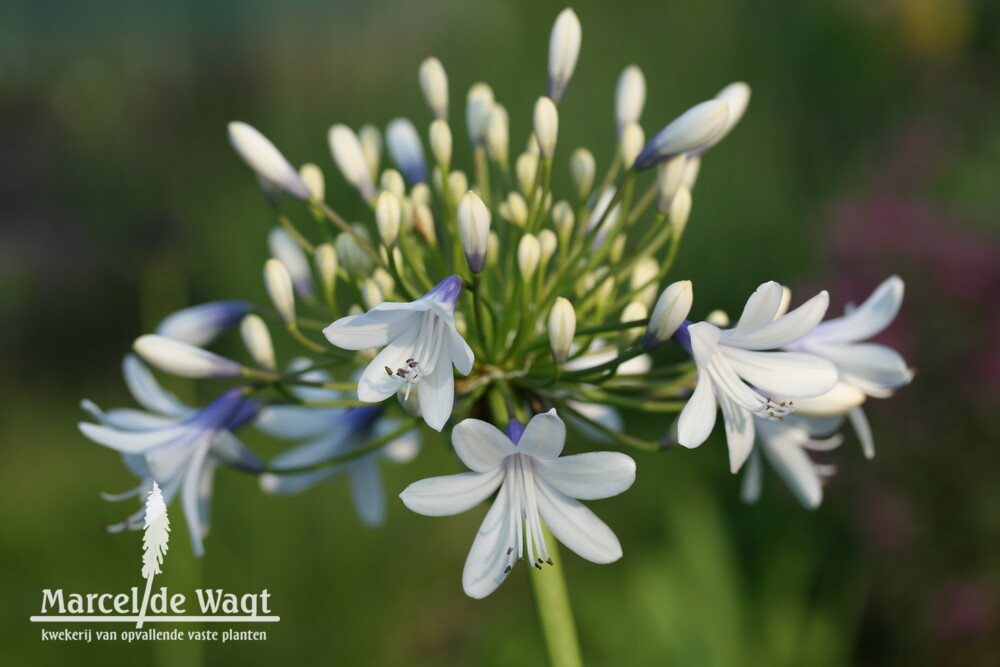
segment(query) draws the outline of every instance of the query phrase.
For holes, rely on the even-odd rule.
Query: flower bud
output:
[[[620,322],[624,323],[642,320],[646,319],[649,315],[647,306],[639,301],[632,301],[623,309]],[[623,349],[631,345],[636,339],[640,332],[639,326],[634,328],[622,330],[619,336],[619,347]]]
[[[366,278],[361,285],[361,298],[365,309],[369,310],[382,303],[384,299],[381,288],[372,278]]]
[[[356,189],[361,197],[367,201],[373,200],[376,194],[372,179],[372,172],[359,139],[351,129],[344,125],[337,124],[331,127],[328,136],[331,152],[346,181]]]
[[[421,204],[427,205],[429,206],[432,200],[432,197],[430,189],[428,185],[423,182],[412,187],[410,191],[410,199],[414,205]]]
[[[264,321],[255,314],[248,314],[243,319],[240,325],[240,331],[243,342],[251,356],[259,367],[274,371],[277,367],[272,340],[268,329]]]
[[[553,359],[556,364],[563,364],[568,358],[575,334],[576,324],[576,317],[574,308],[568,300],[558,296],[551,310],[548,321],[548,329]]]
[[[490,228],[491,218],[489,210],[478,196],[470,190],[461,199],[458,205],[457,214],[459,230],[466,258],[473,273],[479,273],[484,269]]]
[[[433,215],[428,205],[424,204],[419,204],[414,207],[413,216],[413,225],[418,234],[424,239],[427,244],[432,246],[436,244],[436,233]]]
[[[242,122],[231,122],[228,126],[229,139],[234,149],[243,161],[262,177],[290,195],[306,202],[312,198],[312,193],[303,181],[297,171],[269,140],[252,126]]]
[[[452,155],[452,136],[450,128],[445,120],[437,119],[431,123],[429,133],[429,140],[432,152],[438,165],[446,169],[450,166]]]
[[[679,187],[681,186],[687,157],[682,154],[674,157],[660,165],[657,177],[658,189],[658,210],[662,213],[668,213],[672,201]]]
[[[551,214],[553,224],[564,244],[572,232],[575,220],[575,215],[571,206],[566,200],[561,200],[553,206]]]
[[[242,301],[214,301],[176,311],[162,320],[155,329],[156,334],[197,346],[208,345],[226,330],[236,324],[248,312],[250,305]]]
[[[270,181],[265,178],[258,173],[255,173],[255,180],[265,199],[269,206],[273,208],[280,205],[283,198],[282,191]]]
[[[284,263],[277,259],[271,258],[265,264],[264,276],[266,289],[273,304],[282,320],[287,324],[294,322],[296,318],[295,313],[295,300],[292,279]]]
[[[596,171],[596,165],[595,160],[591,152],[585,148],[578,148],[572,153],[570,161],[570,170],[572,179],[577,188],[577,192],[580,199],[586,198],[589,194],[593,185]]]
[[[487,150],[491,158],[498,163],[505,164],[509,156],[509,118],[506,110],[501,104],[494,104],[490,114],[487,130],[486,143]]]
[[[549,229],[544,229],[538,233],[538,239],[541,251],[541,264],[546,265],[557,249],[558,243],[556,233]]]
[[[372,274],[372,278],[379,287],[383,295],[391,295],[395,288],[395,281],[389,272],[381,267],[376,267]],[[399,255],[398,248],[394,249],[394,255]]]
[[[622,132],[620,143],[620,154],[623,164],[627,170],[634,164],[643,147],[645,139],[643,129],[636,123],[629,123]]]
[[[720,309],[715,309],[706,316],[706,321],[715,326],[721,328],[727,328],[730,324],[730,319],[727,313]]]
[[[678,154],[695,150],[710,145],[725,129],[728,119],[728,106],[726,102],[715,100],[709,100],[692,107],[660,131],[645,147],[635,162],[635,168],[641,170],[647,169]]]
[[[501,202],[499,206],[499,211],[502,217],[518,227],[522,227],[526,224],[529,213],[525,199],[521,194],[511,190],[505,201]]]
[[[495,101],[493,90],[486,83],[477,83],[470,88],[467,98],[466,119],[470,140],[474,146],[478,147],[484,144],[491,114]]]
[[[436,119],[447,121],[448,115],[448,80],[446,72],[441,62],[436,57],[429,57],[420,64],[419,71],[419,80],[421,89],[428,107]]]
[[[339,265],[339,260],[335,247],[329,243],[324,243],[316,247],[314,254],[314,259],[317,271],[321,279],[325,291],[330,292],[334,289]]]
[[[526,152],[521,154],[518,158],[515,165],[515,169],[519,186],[521,190],[526,196],[531,194],[534,188],[538,166],[538,156]]]
[[[358,136],[364,157],[370,173],[373,179],[378,176],[383,145],[381,133],[375,125],[370,124],[366,124],[359,129]]]
[[[623,233],[619,233],[614,239],[609,254],[609,261],[613,264],[617,264],[623,257],[627,240],[627,236]]]
[[[457,170],[449,173],[448,180],[448,186],[452,202],[458,202],[469,189],[468,179],[464,172]]]
[[[499,261],[500,247],[500,240],[495,230],[490,230],[487,251],[487,266],[493,268],[497,266]]]
[[[551,159],[554,155],[558,134],[558,113],[555,103],[547,97],[540,97],[536,102],[533,115],[535,136],[538,142],[541,157],[545,159]]]
[[[341,263],[349,275],[357,277],[368,275],[372,268],[372,259],[363,249],[351,234],[342,231],[336,238],[334,243]],[[361,226],[355,225],[355,230],[364,237],[368,236]]]
[[[673,229],[675,234],[682,234],[686,226],[690,213],[692,205],[692,199],[690,191],[686,186],[682,185],[678,189],[671,203],[668,215],[668,219]]]
[[[379,196],[376,202],[375,213],[375,218],[378,231],[383,244],[387,247],[393,246],[398,238],[401,218],[401,209],[398,197],[390,191],[384,191]]]
[[[630,65],[623,70],[618,79],[616,87],[615,103],[616,117],[616,130],[619,140],[625,127],[630,124],[639,122],[646,97],[646,86],[644,77],[640,69],[635,65]]]
[[[380,179],[380,188],[384,191],[392,192],[397,198],[402,199],[405,197],[406,187],[402,174],[394,169],[387,169],[382,172]]]
[[[525,280],[529,280],[534,274],[537,268],[541,258],[541,247],[538,239],[533,234],[525,234],[521,239],[518,246],[517,256],[518,264],[521,273]]]
[[[274,227],[268,235],[268,244],[271,255],[282,262],[290,275],[296,292],[303,298],[309,298],[313,293],[313,287],[311,270],[309,261],[302,249],[289,233],[280,227]]]
[[[693,292],[691,280],[673,282],[660,294],[653,311],[647,331],[641,343],[648,351],[672,337],[690,313],[693,301]]]
[[[233,378],[242,376],[243,367],[238,363],[184,342],[154,334],[147,334],[136,339],[133,344],[133,350],[147,362],[160,370],[175,375],[188,378]]]
[[[630,278],[630,288],[632,291],[641,290],[635,299],[641,302],[648,307],[652,305],[657,296],[657,287],[654,281],[658,275],[660,267],[659,263],[656,259],[647,256],[640,259],[636,263]]]
[[[689,190],[693,190],[699,174],[701,161],[700,156],[688,156],[685,162],[685,166],[682,178],[682,184],[686,186]]]
[[[324,176],[320,168],[316,165],[312,163],[306,163],[300,167],[299,172],[301,178],[312,194],[310,201],[315,202],[322,202],[325,198],[325,181]]]
[[[550,36],[548,70],[548,97],[557,103],[560,101],[573,74],[579,54],[582,37],[582,31],[579,19],[573,9],[567,8],[560,13],[555,22]]]
[[[728,117],[726,126],[722,133],[713,143],[717,143],[723,138],[736,126],[743,116],[750,100],[751,90],[749,86],[743,82],[734,82],[722,89],[715,97],[715,99],[726,102],[728,106]]]
[[[412,122],[405,118],[395,118],[388,126],[386,132],[386,139],[389,152],[394,162],[410,184],[426,182],[427,175],[423,150],[419,135]]]

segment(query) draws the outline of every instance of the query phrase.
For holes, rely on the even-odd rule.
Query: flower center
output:
[[[405,387],[404,399],[408,401],[411,389],[421,378],[421,371],[419,362],[412,358],[408,358],[403,367],[397,368],[395,374],[389,366],[384,367],[387,373],[390,377],[395,376],[401,379]]]
[[[793,401],[790,400],[778,402],[770,397],[760,397],[761,405],[757,412],[757,416],[771,420],[782,420],[794,411]]]
[[[541,571],[543,563],[554,564],[547,549],[537,505],[536,489],[530,456],[518,453],[507,458],[505,484],[509,484],[512,501],[510,520],[517,522],[516,531],[516,544],[507,547],[504,574],[509,573],[516,562],[522,561],[526,555],[533,566]]]

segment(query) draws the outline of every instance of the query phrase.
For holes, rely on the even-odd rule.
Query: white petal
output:
[[[875,455],[874,442],[871,429],[863,409],[859,406],[851,409],[848,413],[848,418],[854,428],[857,435],[861,443],[863,452],[867,459],[872,459]]]
[[[697,447],[703,443],[712,432],[716,419],[716,397],[710,380],[706,373],[701,373],[694,392],[683,409],[679,418],[678,427],[678,443],[683,446],[689,448]]]
[[[811,345],[808,350],[833,362],[848,380],[857,379],[865,385],[869,384],[885,389],[894,389],[907,385],[912,376],[906,362],[898,352],[884,345],[868,343],[851,344]]]
[[[781,303],[783,290],[779,283],[771,281],[759,286],[755,292],[748,299],[737,325],[731,330],[733,333],[754,331],[773,321]]]
[[[120,431],[116,429],[100,425],[84,422],[77,424],[84,436],[95,442],[125,453],[142,453],[152,448],[163,445],[180,436],[183,431],[179,428],[175,428],[152,431]]]
[[[516,545],[516,533],[520,519],[512,514],[509,484],[504,484],[479,529],[465,563],[463,574],[463,589],[468,596],[477,599],[484,598],[494,591],[506,578],[507,549]]]
[[[399,495],[402,501],[411,511],[428,516],[447,516],[462,513],[484,501],[497,489],[503,479],[505,468],[501,466],[485,473],[469,472],[429,478],[412,483]]]
[[[750,413],[733,402],[724,395],[720,395],[719,401],[723,416],[730,458],[731,472],[735,474],[740,469],[752,450],[755,433],[753,419]]]
[[[559,456],[564,446],[566,437],[566,428],[564,423],[557,415],[554,408],[545,413],[535,415],[528,422],[517,446],[517,451],[539,459],[554,459]]]
[[[692,355],[696,363],[700,367],[704,367],[708,365],[718,346],[722,333],[718,328],[711,324],[706,322],[701,322],[688,326],[687,331],[690,337],[692,350]]]
[[[343,349],[360,350],[381,347],[398,338],[413,324],[409,319],[419,316],[424,309],[407,309],[383,308],[383,303],[364,314],[347,316],[339,319],[324,329],[323,333],[332,344]]]
[[[837,368],[828,361],[817,356],[798,352],[763,352],[724,347],[719,348],[732,369],[742,378],[765,394],[785,398],[813,397],[822,395],[832,389],[838,381]]]
[[[201,481],[201,472],[208,450],[204,447],[196,451],[184,475],[183,487],[181,491],[181,499],[194,553],[199,557],[205,553],[202,542],[203,530],[200,508],[199,488]]]
[[[636,475],[636,463],[628,456],[618,452],[590,452],[548,460],[537,458],[532,461],[534,472],[557,490],[573,498],[582,499],[600,499],[618,495],[632,486]]]
[[[358,383],[358,397],[361,401],[374,403],[379,402],[395,394],[402,384],[402,379],[395,375],[395,371],[405,365],[407,359],[412,358],[419,330],[415,329],[405,333],[394,342],[385,347],[365,369]],[[386,367],[392,374],[387,373]]]
[[[789,433],[776,432],[774,437],[765,439],[763,449],[772,466],[782,478],[799,501],[808,509],[814,509],[820,505],[822,498],[822,485],[811,460],[804,450],[796,444]]]
[[[474,362],[474,354],[470,347],[467,343],[457,331],[453,323],[449,323],[449,328],[446,342],[448,355],[457,370],[463,375],[467,375],[471,372]]]
[[[348,466],[350,489],[353,505],[360,519],[365,525],[374,527],[382,524],[385,520],[386,508],[381,474],[378,467],[377,459],[373,456],[365,456],[352,462]]]
[[[796,399],[793,404],[797,414],[801,414],[818,417],[830,417],[843,414],[851,408],[862,404],[866,398],[865,393],[849,382],[840,381],[829,391],[817,397]]]
[[[101,422],[105,425],[127,431],[145,431],[162,429],[178,422],[179,418],[169,417],[164,417],[146,412],[127,408],[115,408],[102,413]]]
[[[754,450],[749,458],[741,487],[740,496],[742,501],[749,504],[755,503],[759,500],[762,489],[763,473],[760,455],[757,450]]]
[[[122,369],[126,384],[136,401],[146,409],[159,414],[176,417],[188,415],[192,410],[181,402],[174,394],[162,388],[146,365],[141,362],[138,357],[132,354],[124,356]]]
[[[500,467],[505,458],[518,452],[510,439],[496,427],[484,421],[473,419],[466,419],[455,426],[452,432],[452,442],[456,453],[467,467],[476,472],[488,472]]]
[[[892,276],[881,284],[861,306],[841,317],[830,320],[820,325],[810,338],[826,342],[853,342],[869,339],[884,330],[896,317],[904,295],[904,282],[897,276]]]
[[[619,541],[611,529],[590,510],[579,502],[567,496],[536,476],[536,497],[540,516],[556,538],[566,546],[580,556],[595,563],[611,563],[622,557],[622,549]]]
[[[428,375],[422,377],[416,387],[421,413],[427,425],[440,432],[450,417],[454,401],[454,374],[450,364],[440,364]]]
[[[829,304],[828,292],[823,291],[791,312],[754,330],[742,330],[739,325],[734,329],[727,332],[723,337],[724,345],[757,350],[774,349],[793,343],[815,329],[825,314]],[[778,287],[779,307],[782,292],[780,286]]]
[[[220,431],[212,443],[210,450],[213,455],[226,464],[244,471],[256,473],[262,472],[266,467],[265,462],[247,447],[229,431]]]

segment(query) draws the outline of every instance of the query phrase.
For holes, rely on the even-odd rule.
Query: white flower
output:
[[[635,480],[635,461],[618,452],[592,452],[559,458],[566,436],[565,426],[553,410],[533,417],[525,427],[515,421],[508,428],[507,435],[486,422],[467,418],[453,429],[452,440],[456,453],[472,472],[426,479],[413,483],[399,495],[409,509],[428,516],[447,516],[467,511],[500,489],[476,536],[463,571],[463,588],[468,596],[481,599],[494,591],[504,580],[516,562],[526,557],[537,569],[550,560],[542,529],[543,521],[557,539],[580,556],[595,563],[611,563],[622,556],[620,543],[609,527],[576,499],[602,499],[627,491]]]
[[[726,130],[728,119],[728,103],[720,100],[708,100],[689,109],[669,124],[649,141],[635,162],[635,168],[641,171],[682,153],[686,153],[712,144]]]
[[[874,457],[874,445],[870,429],[860,403],[868,396],[883,398],[892,395],[894,390],[908,384],[914,375],[900,354],[885,345],[864,342],[883,331],[895,318],[901,305],[904,293],[904,282],[897,276],[892,276],[883,282],[861,306],[847,312],[842,316],[822,322],[804,337],[786,346],[787,349],[808,353],[827,359],[836,365],[840,381],[831,391],[819,397],[801,402],[797,409],[814,415],[834,415],[846,412],[860,439],[866,458]]]
[[[548,97],[556,103],[560,101],[573,74],[580,51],[582,36],[582,28],[578,17],[572,9],[566,8],[558,16],[553,26],[550,38],[549,49],[548,76]]]
[[[812,462],[808,451],[828,451],[836,448],[842,443],[843,437],[839,435],[827,436],[842,423],[842,419],[822,419],[793,415],[782,421],[758,419],[755,423],[757,440],[760,448],[755,449],[748,462],[741,492],[742,499],[747,502],[756,502],[760,495],[763,474],[760,450],[802,505],[809,509],[815,509],[820,505],[823,497],[822,481],[833,472],[833,467]]]
[[[785,401],[771,398],[793,399],[818,396],[830,390],[837,382],[837,371],[833,364],[816,356],[799,352],[771,351],[788,345],[803,337],[819,323],[828,308],[828,294],[823,291],[795,310],[781,317],[775,318],[782,299],[782,288],[777,282],[762,284],[748,301],[736,326],[724,331],[706,322],[680,326],[674,337],[693,357],[698,370],[698,381],[694,392],[681,413],[678,425],[678,443],[686,447],[697,447],[705,441],[716,423],[716,399],[722,410],[729,449],[731,470],[736,473],[750,453],[754,439],[754,416],[779,419],[794,409]]]
[[[229,139],[233,147],[242,159],[264,179],[292,196],[304,201],[309,201],[313,195],[296,170],[272,143],[256,129],[244,122],[231,122],[228,126]]]
[[[452,365],[465,376],[471,371],[474,360],[472,350],[456,330],[454,311],[462,286],[459,276],[450,276],[417,301],[407,303],[383,302],[365,314],[343,317],[324,329],[323,333],[332,344],[348,350],[361,350],[385,346],[364,371],[358,383],[358,400],[371,403],[380,402],[402,390],[408,399],[411,389],[415,388],[423,417],[429,426],[440,432],[450,416],[454,399],[454,379]]]
[[[119,500],[134,496],[143,497],[156,481],[162,489],[165,502],[169,504],[176,495],[180,495],[196,556],[203,553],[202,539],[208,531],[207,516],[215,468],[220,462],[250,472],[261,472],[265,466],[263,461],[236,439],[232,432],[253,420],[260,407],[258,403],[247,399],[240,389],[231,389],[200,411],[183,404],[172,394],[161,388],[147,368],[135,356],[127,355],[123,365],[126,382],[138,403],[151,412],[128,409],[116,409],[103,412],[88,401],[82,406],[101,423],[79,423],[80,430],[90,440],[121,452],[124,462],[143,482],[130,492],[105,498]],[[140,510],[108,530],[139,529],[142,525],[144,510]]]

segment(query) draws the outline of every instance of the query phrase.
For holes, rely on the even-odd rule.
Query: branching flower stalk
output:
[[[254,171],[276,218],[263,275],[270,305],[222,300],[171,314],[154,333],[138,338],[124,368],[128,386],[145,411],[85,407],[98,423],[80,424],[85,436],[120,453],[141,484],[121,499],[160,485],[167,503],[180,494],[196,553],[207,530],[211,483],[218,466],[259,475],[265,493],[295,493],[341,475],[349,477],[356,511],[366,524],[379,525],[387,512],[379,468],[382,462],[406,463],[416,455],[421,437],[448,432],[456,455],[470,472],[413,482],[400,496],[409,509],[432,516],[463,512],[495,497],[466,562],[462,585],[473,598],[489,595],[523,559],[540,571],[548,567],[556,540],[593,563],[615,562],[623,552],[613,532],[580,502],[622,494],[635,480],[635,462],[620,451],[561,454],[564,444],[577,451],[586,440],[646,452],[705,443],[721,410],[733,473],[751,461],[744,498],[759,494],[761,450],[808,508],[819,504],[819,479],[832,469],[814,464],[806,451],[832,448],[841,441],[831,436],[847,417],[860,432],[868,454],[875,452],[861,405],[868,397],[886,397],[913,377],[902,358],[891,349],[865,341],[889,325],[902,302],[902,281],[894,276],[857,311],[823,324],[829,300],[825,291],[790,310],[788,290],[771,281],[756,288],[734,327],[720,311],[692,322],[696,290],[688,279],[669,280],[692,212],[692,195],[702,163],[745,114],[751,89],[739,81],[687,110],[646,140],[640,123],[646,90],[643,72],[631,64],[618,81],[609,135],[618,147],[602,179],[591,151],[560,135],[560,114],[577,112],[569,86],[578,61],[583,29],[569,8],[557,17],[549,44],[548,88],[531,109],[507,110],[484,82],[470,85],[463,114],[455,111],[445,67],[434,57],[419,65],[419,82],[430,113],[423,119],[396,118],[385,131],[334,124],[327,137],[334,164],[362,202],[327,201],[323,170],[311,162],[297,170],[265,136],[244,122],[230,123],[228,137],[238,155]],[[578,663],[578,651],[554,648],[575,642],[564,586],[546,586],[542,626],[571,633],[547,638],[552,662]],[[166,373],[228,385],[214,402],[200,409],[185,405],[160,386],[146,364]],[[250,426],[292,444],[271,462],[263,462],[239,442],[235,434]],[[205,349],[237,325],[248,357],[244,363]],[[662,423],[661,437],[647,439],[626,426],[619,410],[648,414]],[[282,332],[302,349],[298,358],[276,359],[270,336]],[[532,133],[510,143],[509,112],[532,118]],[[469,161],[453,154],[453,133],[465,130],[473,146]],[[553,189],[553,170],[569,168],[573,187],[565,192]],[[671,346],[686,361],[667,360],[657,348]],[[112,529],[135,528],[142,522],[133,514]],[[354,209],[366,212],[362,222],[347,222]],[[395,166],[382,165],[384,148]]]

